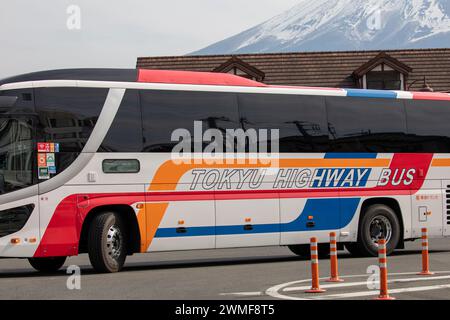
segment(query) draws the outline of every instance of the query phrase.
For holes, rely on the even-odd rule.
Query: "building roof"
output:
[[[210,72],[225,64],[235,56],[248,65],[264,74],[263,83],[275,85],[310,86],[324,87],[355,88],[359,87],[353,73],[359,70],[382,53],[387,60],[408,71],[407,88],[412,84],[410,90],[420,90],[423,86],[423,77],[434,91],[450,92],[450,48],[445,49],[423,49],[401,50],[326,52],[308,52],[261,54],[218,55],[204,56],[177,56],[155,57],[141,57],[137,59],[137,68],[149,69],[182,70]]]

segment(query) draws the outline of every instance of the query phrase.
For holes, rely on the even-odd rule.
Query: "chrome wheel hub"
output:
[[[371,239],[373,243],[377,244],[379,239],[385,239],[387,244],[389,242],[392,236],[392,226],[390,221],[384,216],[379,215],[373,218],[369,226],[369,230]]]
[[[107,252],[110,257],[114,259],[116,259],[121,255],[122,249],[122,235],[119,228],[116,228],[118,227],[114,225],[109,228],[106,241],[106,246]]]

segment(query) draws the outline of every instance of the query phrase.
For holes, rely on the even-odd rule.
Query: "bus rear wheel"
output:
[[[120,271],[124,265],[127,253],[126,236],[126,229],[119,215],[113,212],[105,212],[95,216],[89,228],[88,237],[88,252],[91,264],[97,272],[106,273],[111,273]]]
[[[28,260],[31,266],[36,270],[42,272],[55,272],[59,270],[64,264],[66,260],[66,257],[47,257],[45,258],[29,258]]]
[[[400,223],[396,214],[392,208],[383,204],[376,204],[368,207],[363,214],[360,223],[358,233],[358,243],[346,247],[354,250],[348,250],[351,252],[359,253],[364,256],[372,256],[374,257],[378,255],[378,240],[382,238],[386,240],[386,250],[387,254],[391,254],[395,249],[400,241],[401,231]]]

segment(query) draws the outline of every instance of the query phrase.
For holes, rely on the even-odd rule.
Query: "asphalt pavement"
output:
[[[310,286],[310,261],[293,255],[287,247],[265,247],[261,248],[249,248],[138,254],[128,258],[123,271],[113,274],[96,274],[90,265],[87,254],[69,258],[63,268],[55,274],[41,274],[33,270],[26,259],[0,259],[0,299],[174,299],[178,300],[215,299],[227,300],[258,299],[372,299],[377,295],[376,269],[377,258],[355,258],[345,251],[339,251],[339,263],[340,275],[345,279],[343,283],[328,283],[322,280],[320,285],[328,291],[320,294],[307,294],[303,292]],[[420,242],[407,243],[406,249],[397,251],[388,258],[389,286],[392,295],[398,299],[450,299],[450,239],[431,239],[430,244],[430,265],[435,274],[427,277],[416,275],[421,269],[421,259]],[[329,277],[329,259],[322,259],[320,263],[320,273],[323,278]],[[67,272],[70,265],[79,267],[81,276],[77,278]]]

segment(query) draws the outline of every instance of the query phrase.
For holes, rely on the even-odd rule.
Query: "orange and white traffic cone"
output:
[[[320,288],[319,281],[319,275],[318,248],[317,239],[318,238],[314,237],[309,241],[311,241],[310,245],[311,253],[311,264],[312,280],[312,284],[311,289],[304,291],[307,293],[321,293],[327,291],[325,290]]]
[[[330,282],[343,282],[344,280],[339,278],[338,271],[338,267],[337,248],[337,244],[336,233],[331,231],[330,236],[330,269],[331,267],[330,278],[325,281]]]
[[[434,273],[429,270],[429,250],[428,243],[427,228],[422,228],[422,271],[417,275],[433,275]]]
[[[393,300],[396,298],[389,296],[388,292],[387,271],[387,262],[386,247],[386,243],[385,239],[379,239],[378,242],[379,265],[380,271],[380,293],[376,300]]]

